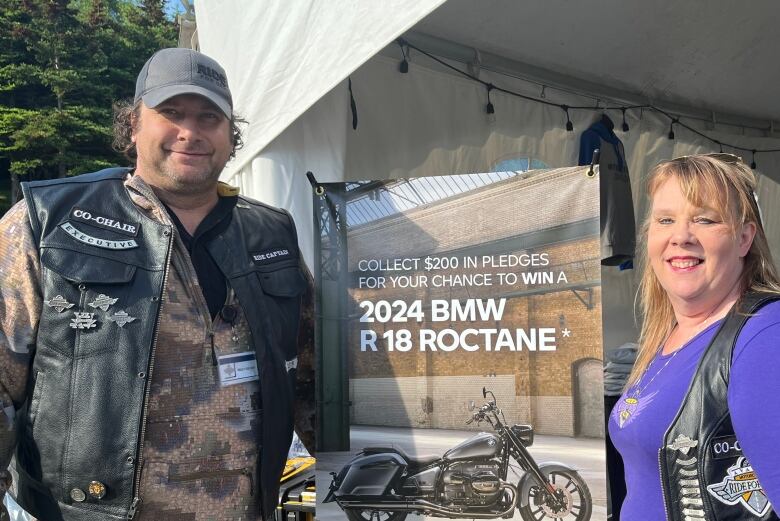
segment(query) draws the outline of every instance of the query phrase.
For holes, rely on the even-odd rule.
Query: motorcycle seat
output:
[[[441,456],[436,454],[416,455],[413,456],[405,452],[402,448],[395,446],[388,447],[367,447],[362,450],[366,454],[374,454],[388,452],[396,453],[408,462],[409,467],[414,468],[421,468],[432,464],[441,459]]]

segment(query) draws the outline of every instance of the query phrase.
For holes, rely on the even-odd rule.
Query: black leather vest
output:
[[[669,521],[704,521],[778,520],[742,451],[733,429],[727,401],[728,384],[734,348],[740,331],[751,314],[770,301],[779,299],[777,294],[748,293],[739,304],[739,313],[733,310],[729,313],[702,357],[687,394],[675,419],[665,434],[664,446],[658,451],[667,517]]]
[[[45,521],[126,519],[134,502],[146,390],[172,247],[172,227],[151,220],[131,201],[122,182],[129,169],[110,169],[73,178],[23,184],[34,236],[39,245],[43,302],[27,403],[18,418],[17,466],[19,471],[18,501],[26,510]],[[273,514],[278,498],[278,486],[293,432],[292,413],[300,297],[306,286],[300,271],[297,238],[292,220],[287,213],[241,197],[233,211],[231,226],[208,245],[211,254],[233,287],[248,321],[260,371],[264,413],[260,459],[255,481],[265,518]],[[74,500],[74,488],[85,492],[96,475],[104,477],[105,497]],[[107,311],[100,307],[101,295],[116,300]],[[136,320],[120,327],[124,314]]]

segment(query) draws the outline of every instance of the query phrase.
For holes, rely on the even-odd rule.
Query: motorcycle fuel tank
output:
[[[502,443],[500,438],[490,433],[482,432],[462,442],[451,449],[444,454],[443,459],[450,461],[456,461],[468,459],[491,458],[500,452]]]

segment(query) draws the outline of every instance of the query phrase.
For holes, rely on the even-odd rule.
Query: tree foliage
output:
[[[136,76],[145,61],[158,49],[175,45],[176,31],[174,23],[166,18],[162,0],[133,1],[129,0],[0,0],[0,170],[0,178],[6,169],[15,181],[45,179],[75,175],[123,162],[122,157],[111,150],[111,106],[114,101],[133,96]]]

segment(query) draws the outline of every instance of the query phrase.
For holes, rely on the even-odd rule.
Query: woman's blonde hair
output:
[[[735,237],[739,226],[751,222],[756,224],[756,233],[751,246],[744,260],[742,275],[740,281],[742,294],[749,290],[780,293],[780,284],[762,224],[758,207],[755,197],[756,179],[750,168],[737,157],[729,154],[707,154],[682,157],[660,163],[650,172],[647,182],[647,195],[651,200],[659,187],[668,179],[676,178],[688,202],[697,207],[707,207],[715,209],[724,221],[729,224]],[[636,383],[652,360],[658,349],[671,332],[676,322],[674,312],[668,297],[651,267],[647,249],[647,239],[652,207],[650,207],[641,229],[641,252],[640,263],[642,274],[638,296],[641,308],[642,324],[638,357],[626,386]]]

